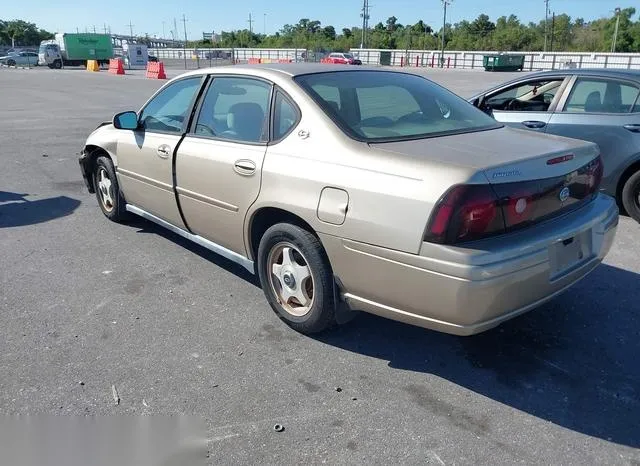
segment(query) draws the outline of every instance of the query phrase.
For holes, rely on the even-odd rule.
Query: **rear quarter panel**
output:
[[[285,140],[268,147],[263,166],[261,188],[257,201],[249,210],[245,224],[245,236],[248,242],[251,220],[256,211],[264,207],[279,207],[304,219],[316,232],[412,253],[419,252],[427,222],[434,204],[454,182],[463,182],[469,179],[476,170],[448,165],[423,159],[395,155],[375,149],[366,144],[348,139],[316,105],[303,94],[293,95],[296,91],[286,88],[301,108],[302,118],[299,124]],[[327,187],[342,189],[348,193],[349,201],[345,221],[340,225],[323,222],[318,217],[318,206],[322,190]],[[300,130],[308,131],[308,137],[298,136]]]

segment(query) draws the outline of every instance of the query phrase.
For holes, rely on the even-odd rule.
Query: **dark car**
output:
[[[615,69],[568,69],[527,74],[471,97],[469,102],[489,113],[500,122],[513,127],[591,141],[599,145],[604,163],[603,191],[615,197],[624,211],[640,223],[640,71]]]

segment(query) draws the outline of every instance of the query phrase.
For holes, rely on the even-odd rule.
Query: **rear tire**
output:
[[[8,60],[7,63],[8,66],[16,66],[16,62],[13,60]]]
[[[333,277],[328,259],[320,241],[310,232],[292,224],[280,223],[269,228],[262,237],[258,251],[258,273],[263,290],[270,305],[279,318],[296,331],[305,334],[312,334],[321,332],[336,325],[333,285]]]
[[[115,222],[122,223],[129,217],[126,208],[126,202],[120,191],[120,190],[113,163],[111,159],[105,156],[99,156],[96,161],[93,176],[93,180],[98,203],[104,215],[111,220]]]
[[[632,175],[626,182],[623,188],[621,198],[624,208],[629,215],[636,221],[640,223],[640,170]]]
[[[62,67],[62,62],[60,60],[56,60],[53,65],[54,69],[61,69]]]

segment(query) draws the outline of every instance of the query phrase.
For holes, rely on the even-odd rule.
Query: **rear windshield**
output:
[[[451,92],[428,80],[416,75],[405,73],[378,71],[343,71],[300,75],[294,79],[345,132],[354,139],[370,142],[380,142],[422,138],[499,128],[503,126],[491,117]]]

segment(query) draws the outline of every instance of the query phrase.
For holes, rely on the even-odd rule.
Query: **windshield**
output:
[[[350,59],[354,57],[352,54],[348,53],[345,53],[343,54],[345,58]]]
[[[39,53],[40,53],[44,54],[47,50],[54,51],[56,51],[56,45],[52,44],[41,44],[39,48]]]
[[[348,135],[355,139],[368,142],[380,142],[431,137],[442,135],[493,129],[503,127],[496,120],[473,106],[458,96],[429,80],[413,74],[382,71],[343,71],[311,74],[298,76],[294,79]]]

